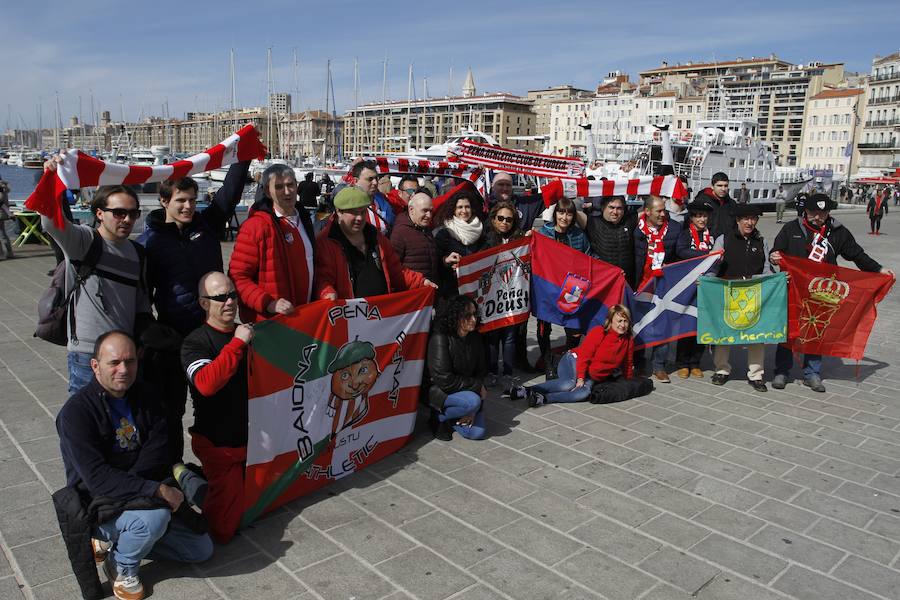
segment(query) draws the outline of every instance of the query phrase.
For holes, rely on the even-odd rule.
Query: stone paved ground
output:
[[[832,600],[900,598],[900,366],[900,299],[895,291],[885,301],[856,381],[855,366],[826,362],[827,394],[815,394],[794,382],[784,391],[756,395],[742,379],[714,388],[707,379],[673,382],[645,398],[616,405],[551,406],[530,410],[493,396],[486,406],[492,437],[484,442],[435,442],[422,432],[402,452],[329,489],[289,504],[245,531],[206,564],[194,567],[158,563],[145,565],[141,574],[156,599],[265,599],[535,598],[750,599],[797,598]],[[46,284],[50,257],[35,248],[16,261],[0,263],[0,599],[65,599],[78,597],[48,494],[64,482],[53,418],[65,398],[65,356],[63,350],[32,339],[35,299]],[[900,267],[900,228],[891,214],[886,225],[891,235],[874,238],[864,235],[862,213],[841,215],[874,256]],[[777,231],[770,216],[761,225],[768,237]]]

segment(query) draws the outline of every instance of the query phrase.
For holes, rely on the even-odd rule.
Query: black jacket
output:
[[[176,329],[183,337],[203,323],[205,314],[198,302],[198,285],[201,277],[211,271],[223,271],[223,263],[220,241],[227,223],[234,213],[235,207],[240,200],[250,161],[231,164],[223,186],[216,192],[214,202],[201,212],[196,212],[192,221],[180,230],[175,223],[165,223],[165,209],[157,209],[149,214],[145,230],[138,240],[147,249],[147,277],[151,292],[151,299],[157,310],[159,321]]]
[[[438,249],[441,281],[439,283],[439,288],[442,296],[449,297],[458,293],[457,278],[455,270],[444,263],[444,259],[453,252],[457,252],[461,256],[467,256],[483,250],[486,246],[484,233],[473,243],[466,245],[452,235],[446,227],[442,227],[433,235]]]
[[[771,273],[772,271],[768,261],[768,247],[763,237],[756,229],[746,238],[735,229],[718,237],[715,242],[713,250],[725,250],[719,265],[718,276],[727,279],[744,279],[757,275]]]
[[[171,476],[171,463],[167,446],[166,423],[158,406],[154,389],[138,380],[128,392],[127,397],[141,440],[140,449],[127,452],[113,452],[115,433],[106,399],[107,392],[94,377],[89,384],[70,397],[58,414],[56,424],[68,486],[75,487],[83,486],[91,499],[102,497],[112,500],[129,500],[136,497],[154,497],[161,481]]]
[[[870,272],[879,272],[882,267],[879,263],[867,255],[863,249],[856,241],[851,232],[831,216],[826,222],[826,230],[827,252],[824,263],[836,265],[838,256],[855,263],[860,270]],[[813,236],[813,232],[803,225],[801,217],[785,224],[774,240],[772,251],[779,251],[789,256],[808,257]]]
[[[595,214],[587,219],[585,231],[591,246],[591,252],[597,258],[622,269],[625,275],[626,280],[632,288],[636,285],[635,281],[634,240],[633,236],[634,220],[624,217],[616,225],[608,221],[600,214]]]
[[[449,394],[461,391],[470,391],[480,393],[487,370],[482,338],[477,332],[471,332],[463,338],[445,333],[434,333],[429,340],[427,355],[427,365],[431,383],[428,397],[430,406],[438,410],[442,410],[444,402]]]

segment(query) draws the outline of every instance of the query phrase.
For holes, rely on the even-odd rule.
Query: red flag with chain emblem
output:
[[[889,293],[895,278],[886,274],[866,272],[812,261],[804,258],[783,256],[780,267],[790,275],[788,290],[788,341],[785,345],[797,352],[848,358],[859,360],[863,358],[866,344],[877,316],[876,305]]]

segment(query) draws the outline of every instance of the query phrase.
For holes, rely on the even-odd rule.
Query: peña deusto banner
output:
[[[503,245],[491,248],[461,258],[457,270],[458,288],[460,293],[472,296],[478,305],[481,333],[528,321],[530,311],[531,250],[529,237],[523,237]]]

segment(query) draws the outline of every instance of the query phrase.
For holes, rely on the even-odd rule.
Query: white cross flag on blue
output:
[[[723,253],[719,251],[706,255],[669,264],[663,267],[663,274],[652,279],[634,295],[626,285],[625,300],[632,313],[635,350],[660,345],[679,339],[696,335],[697,327],[697,279],[712,270]]]

